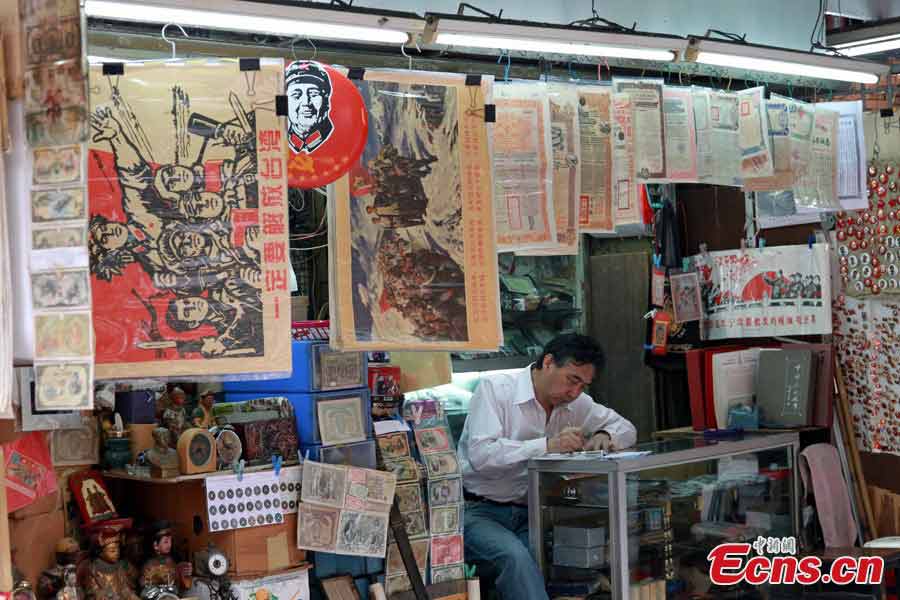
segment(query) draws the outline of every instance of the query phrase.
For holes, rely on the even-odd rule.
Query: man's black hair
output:
[[[606,362],[605,355],[599,344],[590,337],[578,334],[563,334],[553,339],[544,347],[543,352],[537,359],[535,363],[535,368],[542,369],[544,358],[550,354],[555,364],[562,366],[571,363],[578,365],[592,364],[597,372],[601,371],[604,367]]]

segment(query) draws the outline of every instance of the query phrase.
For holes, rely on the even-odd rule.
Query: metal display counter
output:
[[[630,450],[650,453],[617,458],[591,453],[543,456],[529,462],[529,525],[531,548],[547,582],[550,595],[576,595],[579,581],[591,592],[593,583],[608,577],[613,600],[639,596],[666,599],[665,589],[692,568],[702,571],[708,551],[723,541],[753,541],[758,537],[797,537],[799,530],[798,434],[793,432],[766,434],[749,432],[737,438],[713,440],[688,436],[642,444]]]

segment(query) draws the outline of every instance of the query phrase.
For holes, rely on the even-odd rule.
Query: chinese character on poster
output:
[[[250,372],[281,372],[290,371],[290,344],[284,125],[275,112],[275,96],[283,92],[283,66],[281,60],[263,61],[259,71],[241,71],[235,59],[214,62],[191,61],[175,65],[162,63],[126,64],[123,76],[104,76],[99,65],[91,70],[91,138],[88,160],[90,221],[89,228],[97,377],[185,375],[222,375]]]

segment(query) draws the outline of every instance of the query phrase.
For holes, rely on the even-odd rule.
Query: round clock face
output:
[[[223,465],[230,465],[239,460],[242,453],[242,445],[238,436],[235,432],[228,430],[223,430],[218,434],[216,439],[217,449],[217,455],[219,463]]]
[[[193,465],[199,467],[203,467],[209,462],[212,451],[212,446],[208,436],[198,434],[191,438],[189,446],[189,453],[190,459]]]
[[[207,563],[208,568],[210,573],[215,576],[222,576],[227,572],[228,566],[228,561],[224,554],[217,552],[212,552],[209,556]]]

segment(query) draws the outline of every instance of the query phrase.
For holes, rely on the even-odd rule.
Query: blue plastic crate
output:
[[[291,392],[308,392],[333,391],[367,386],[368,369],[366,352],[343,352],[332,350],[327,342],[317,341],[292,341],[292,377],[277,379],[255,379],[240,381],[225,382],[222,387],[226,393],[255,392],[276,393],[280,395]]]
[[[363,420],[362,429],[367,438],[371,437],[372,428],[371,407],[368,387],[324,393],[290,393],[280,392],[275,395],[287,398],[293,407],[297,428],[299,443],[301,447],[322,444],[317,415],[317,403],[324,401],[349,398],[358,399]],[[243,392],[237,393],[231,392],[226,394],[226,402],[238,402],[268,396],[272,392]]]

